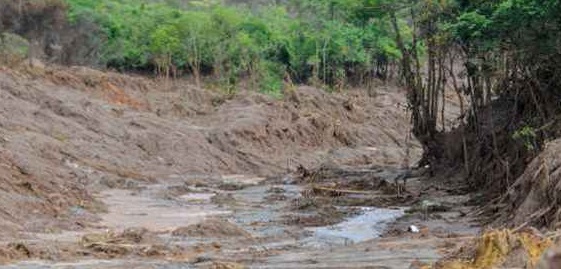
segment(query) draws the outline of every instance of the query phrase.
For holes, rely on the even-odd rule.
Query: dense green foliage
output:
[[[414,133],[425,146],[425,160],[436,165],[436,160],[454,167],[461,165],[473,187],[494,190],[509,189],[512,178],[516,178],[523,172],[526,165],[542,148],[547,141],[559,137],[561,128],[559,118],[561,107],[561,2],[557,0],[427,0],[423,1],[403,1],[404,5],[391,12],[389,17],[408,16],[413,29],[413,47],[398,45],[402,53],[401,69],[409,94]],[[462,120],[458,129],[446,135],[441,128],[444,124],[444,93],[447,88],[454,88],[459,96],[468,98],[467,104],[462,107]],[[426,46],[426,57],[422,59],[415,52],[414,47],[417,42]],[[459,137],[463,141],[460,147],[456,141]]]
[[[285,82],[314,83],[342,87],[351,83],[364,84],[374,77],[384,78],[397,73],[409,89],[417,89],[410,94],[412,107],[424,107],[417,116],[422,120],[432,122],[424,127],[435,130],[438,105],[434,100],[449,82],[453,69],[449,63],[460,63],[467,76],[454,81],[454,89],[470,95],[474,105],[482,106],[499,90],[512,89],[503,83],[531,77],[541,90],[559,88],[549,80],[558,77],[560,3],[552,0],[334,0],[92,0],[0,0],[2,23],[0,30],[13,32],[28,39],[39,39],[46,51],[52,44],[65,46],[64,52],[82,51],[70,56],[64,55],[63,62],[83,64],[95,60],[97,65],[128,71],[155,71],[160,75],[192,75],[198,83],[211,81],[226,86],[243,86],[277,93]],[[88,61],[78,59],[88,56]]]
[[[67,0],[70,6],[70,19],[75,22],[92,19],[100,28],[105,37],[99,60],[104,65],[122,70],[146,70],[155,69],[160,73],[183,71],[194,75],[197,81],[206,76],[211,76],[216,81],[235,86],[240,80],[246,81],[251,87],[269,91],[278,91],[286,78],[296,82],[320,82],[331,85],[343,85],[349,82],[360,83],[376,74],[371,70],[378,66],[378,75],[386,75],[387,65],[399,56],[389,24],[380,17],[363,18],[363,5],[371,3],[362,0],[298,1],[282,5],[266,5],[258,7],[234,6],[222,4],[217,1],[149,1],[127,0]]]
[[[551,106],[541,107],[546,101],[558,99],[561,95],[559,88],[561,80],[561,52],[559,45],[561,41],[561,2],[553,0],[482,0],[474,1],[458,0],[388,1],[381,0],[375,1],[379,11],[377,15],[369,14],[370,18],[384,14],[394,22],[405,19],[414,31],[405,32],[398,23],[393,23],[393,31],[396,35],[396,43],[401,53],[401,72],[403,80],[409,89],[410,104],[413,109],[414,130],[418,136],[425,136],[430,140],[437,131],[437,123],[443,104],[440,99],[446,88],[451,86],[460,94],[466,94],[470,99],[470,112],[475,119],[479,116],[478,111],[491,104],[493,96],[513,94],[520,101],[528,97],[533,100],[522,108],[538,113],[540,117],[535,117],[542,123],[549,115],[553,115],[557,111],[547,111]],[[413,41],[409,45],[404,42],[408,38]],[[420,53],[419,48],[427,53]]]

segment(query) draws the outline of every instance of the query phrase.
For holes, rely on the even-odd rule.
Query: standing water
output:
[[[307,229],[314,233],[307,245],[317,247],[321,247],[335,245],[345,245],[357,243],[373,239],[379,237],[386,228],[389,223],[404,215],[404,209],[398,209],[400,210],[378,208],[364,207],[360,207],[361,212],[358,216],[352,217],[336,225],[312,228]]]

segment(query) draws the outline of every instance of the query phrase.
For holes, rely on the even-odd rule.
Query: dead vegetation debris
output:
[[[402,177],[405,174],[413,174],[408,170],[374,166],[354,167],[348,167],[332,165],[323,165],[314,169],[310,169],[300,166],[297,173],[298,183],[306,185],[305,189],[302,193],[302,197],[313,197],[325,199],[325,202],[339,206],[363,206],[386,207],[392,205],[396,205],[411,206],[418,202],[420,191],[417,186],[414,191],[407,190],[404,184],[393,179]]]
[[[298,213],[283,215],[283,223],[290,225],[295,225],[305,227],[315,227],[333,225],[342,221],[346,218],[355,214],[356,214],[356,211],[350,208],[342,209],[335,207],[332,201],[328,198],[316,197],[299,197],[292,201],[289,211],[295,211]]]
[[[345,218],[345,214],[341,212],[335,212],[332,214],[330,214],[324,211],[325,212],[321,212],[310,214],[295,214],[285,215],[283,218],[283,223],[289,225],[293,225],[303,227],[318,227],[332,225],[339,223]]]
[[[188,237],[211,238],[229,238],[233,237],[248,238],[252,238],[252,235],[248,232],[234,224],[229,221],[218,218],[210,218],[200,223],[178,228],[173,231],[171,235],[178,236]]]
[[[406,176],[404,175],[413,173],[407,169],[397,169],[390,167],[369,166],[361,167],[347,167],[325,164],[317,168],[309,169],[299,165],[297,173],[301,183],[306,183],[316,187],[317,192],[325,191],[329,193],[330,189],[335,197],[338,193],[342,194],[363,193],[367,191],[377,191],[386,194],[397,194],[397,178],[404,177],[413,177],[413,175]],[[419,170],[418,174],[422,174],[422,170]],[[401,186],[404,188],[407,186]]]
[[[561,228],[561,184],[561,158],[559,158],[561,151],[561,139],[557,139],[546,144],[543,151],[527,166],[523,174],[513,183],[505,194],[482,210],[486,213],[492,213],[496,218],[495,224],[506,224],[515,227],[531,226],[540,227],[546,227],[550,229],[556,229]]]
[[[84,249],[84,255],[90,255],[99,258],[106,258],[110,259],[128,256],[151,257],[169,258],[180,257],[184,250],[177,246],[171,246],[167,245],[155,234],[143,228],[129,228],[120,233],[109,232],[105,233],[90,234],[83,236],[80,242],[80,246]]]
[[[79,242],[23,242],[13,242],[0,247],[0,264],[8,263],[20,260],[26,260],[65,261],[70,261],[84,257],[102,259],[113,259],[129,257],[141,257],[176,260],[187,260],[190,256],[188,255],[189,251],[179,246],[166,244],[156,235],[143,228],[129,228],[122,232],[118,233],[109,231],[110,232],[86,234],[82,237]]]
[[[211,197],[211,202],[220,206],[224,206],[227,205],[232,206],[237,204],[237,202],[233,194],[229,193],[217,193],[217,194]]]
[[[10,243],[6,246],[2,247],[0,247],[0,263],[5,263],[9,261],[22,259],[31,258],[32,256],[31,250],[24,244],[22,243]]]
[[[441,261],[436,264],[436,268],[449,269],[481,269],[504,268],[524,268],[531,269],[536,267],[542,255],[548,247],[552,246],[552,241],[535,229],[527,228],[519,231],[515,231],[506,229],[500,230],[492,230],[485,232],[467,245],[460,248],[457,252]]]
[[[265,196],[265,201],[271,202],[278,201],[285,201],[289,199],[285,194],[279,193],[272,193]]]
[[[213,264],[208,268],[211,269],[243,269],[248,268],[242,264],[231,262],[213,262]]]
[[[406,213],[412,214],[416,213],[420,213],[426,216],[433,213],[444,212],[450,211],[453,207],[454,206],[438,202],[427,200],[423,200],[415,204],[407,210],[406,209]]]
[[[80,247],[78,244],[69,242],[40,242],[20,241],[18,242],[11,242],[4,245],[0,246],[0,264],[6,264],[22,260],[33,260],[56,261],[69,261],[77,258],[78,257],[90,257],[92,256],[90,252]]]

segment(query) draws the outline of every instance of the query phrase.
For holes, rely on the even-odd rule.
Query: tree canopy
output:
[[[373,0],[289,1],[283,4],[243,5],[227,5],[220,1],[159,1],[117,0],[67,0],[70,6],[69,15],[72,21],[76,22],[90,18],[100,27],[104,39],[99,60],[102,65],[122,70],[147,70],[154,69],[164,73],[170,67],[195,75],[198,82],[204,75],[228,84],[235,83],[241,79],[246,79],[256,88],[268,91],[278,91],[287,75],[295,82],[306,83],[313,81],[333,86],[360,82],[373,74],[371,70],[377,67],[378,76],[386,76],[387,65],[400,56],[390,27],[382,12],[378,12]]]

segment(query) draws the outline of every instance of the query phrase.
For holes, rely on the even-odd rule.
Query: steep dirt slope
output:
[[[196,89],[184,82],[168,83],[167,89],[155,81],[137,77],[101,72],[84,68],[49,68],[35,67],[22,71],[0,69],[0,234],[15,235],[12,231],[45,231],[62,229],[79,229],[96,218],[95,212],[103,211],[103,206],[91,197],[96,191],[109,187],[130,187],[139,182],[156,181],[170,176],[188,173],[221,174],[240,173],[267,176],[295,168],[299,163],[308,167],[331,161],[346,164],[400,164],[403,160],[405,135],[408,130],[408,120],[399,103],[404,103],[404,97],[394,89],[380,88],[378,96],[373,98],[360,91],[330,94],[319,89],[300,87],[281,100],[251,92],[241,92],[233,97],[207,90]],[[412,154],[413,161],[420,152],[414,143]]]

